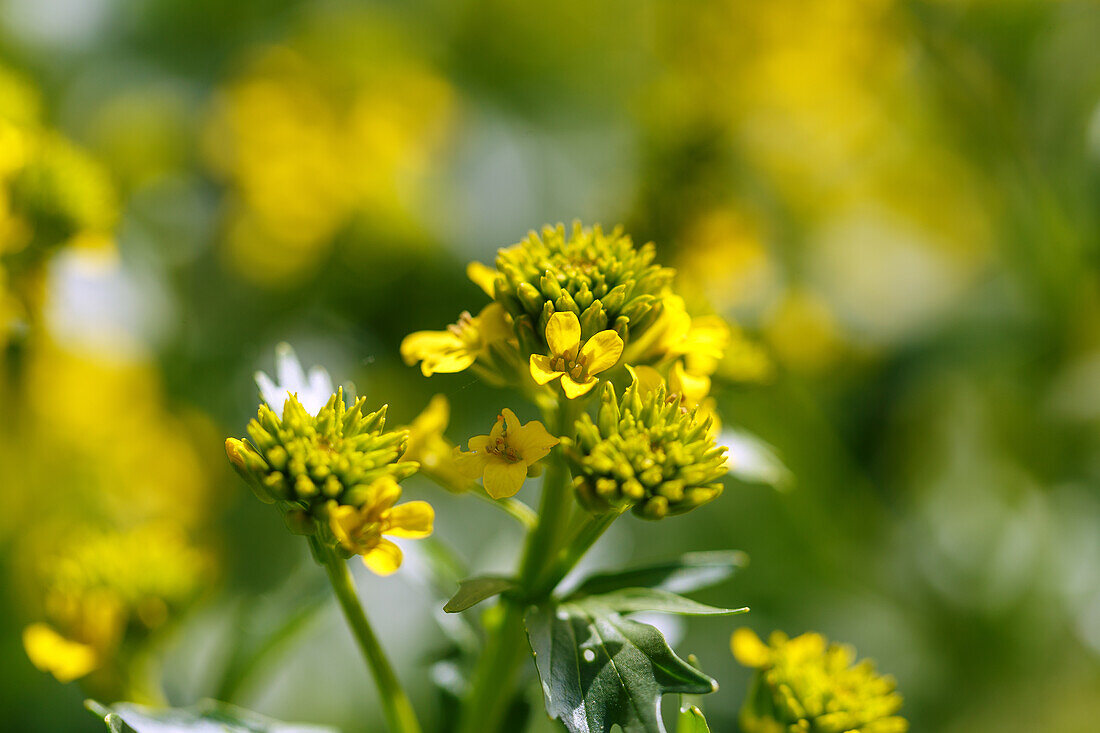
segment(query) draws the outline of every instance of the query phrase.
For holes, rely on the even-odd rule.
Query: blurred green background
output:
[[[320,579],[302,544],[231,474],[221,446],[255,411],[254,369],[272,370],[273,345],[282,339],[406,423],[439,391],[452,397],[452,441],[482,432],[499,408],[519,401],[460,374],[427,378],[400,363],[397,344],[408,331],[439,327],[485,301],[463,270],[547,222],[623,223],[638,242],[653,240],[691,299],[728,317],[769,356],[771,368],[726,373],[715,385],[725,424],[748,428],[775,446],[797,479],[788,491],[735,482],[705,510],[656,524],[624,519],[598,546],[589,566],[607,567],[707,549],[742,548],[750,567],[701,600],[753,608],[742,619],[693,619],[675,646],[697,656],[722,687],[705,701],[714,731],[733,731],[748,675],[729,655],[729,634],[742,620],[760,632],[816,630],[853,645],[897,678],[914,731],[1095,731],[1100,709],[1100,8],[1092,1],[817,0],[508,3],[503,0],[352,3],[196,0],[5,0],[0,3],[0,492],[0,710],[7,730],[99,730],[82,697],[142,690],[157,668],[173,705],[224,693],[227,639],[260,637]],[[233,702],[278,717],[376,731],[382,718],[337,609],[324,606],[283,649],[232,691]],[[429,664],[443,644],[438,597],[413,557],[394,579],[356,575],[368,607],[426,718],[441,717]],[[502,517],[412,479],[407,492],[437,505],[437,532],[479,571],[510,568],[520,533]],[[63,685],[28,662],[20,634],[42,620],[107,640],[117,656],[84,680]],[[73,593],[98,572],[125,578],[124,603]]]

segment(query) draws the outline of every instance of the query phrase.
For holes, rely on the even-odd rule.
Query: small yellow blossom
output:
[[[495,283],[497,275],[496,269],[477,261],[473,261],[468,264],[466,270],[467,277],[490,297],[495,297]]]
[[[906,733],[908,722],[896,714],[901,708],[903,698],[896,692],[893,677],[878,675],[869,659],[855,663],[855,651],[849,646],[827,642],[821,634],[807,633],[792,639],[781,632],[773,632],[767,645],[751,630],[742,627],[731,638],[732,653],[742,665],[758,669],[752,692],[746,700],[739,719],[741,729],[747,733],[772,733],[776,731],[820,731],[824,733]]]
[[[35,623],[26,627],[23,632],[23,642],[26,653],[31,662],[41,671],[51,673],[58,681],[65,683],[81,678],[98,667],[100,663],[99,656],[94,648],[90,645],[67,639],[46,623]]]
[[[559,440],[550,434],[539,421],[531,421],[521,426],[517,417],[510,409],[505,408],[499,416],[489,435],[481,435],[470,439],[468,444],[469,452],[459,455],[463,465],[472,479],[482,476],[485,490],[494,499],[511,497],[519,491],[527,475],[529,467],[548,454],[551,448],[558,444]]]
[[[471,366],[485,352],[489,345],[508,339],[511,333],[503,307],[496,303],[490,303],[476,317],[467,312],[461,314],[459,320],[442,331],[418,331],[406,336],[400,347],[401,354],[407,365],[412,365],[420,361],[423,374],[428,377],[435,373],[454,373],[463,371]]]
[[[600,331],[582,344],[580,320],[573,312],[557,312],[549,319],[545,334],[551,355],[530,355],[530,371],[533,378],[541,386],[558,379],[567,398],[574,399],[589,392],[598,382],[596,375],[614,366],[623,352],[624,342],[614,330]]]
[[[348,505],[340,505],[333,501],[328,502],[329,527],[341,545],[350,552],[361,555],[365,565],[376,574],[385,576],[393,573],[400,567],[403,556],[399,547],[382,535],[415,539],[429,536],[433,532],[434,510],[426,501],[413,501],[394,506],[401,495],[401,487],[390,477],[384,477],[377,480],[367,488],[362,505],[358,508]]]

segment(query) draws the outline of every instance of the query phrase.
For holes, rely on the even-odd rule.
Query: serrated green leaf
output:
[[[716,682],[675,655],[659,631],[654,627],[625,618],[594,597],[569,602],[544,604],[529,610],[525,620],[549,715],[562,721],[571,733],[609,733],[616,723],[628,733],[666,733],[660,714],[661,697],[668,693],[706,694],[718,688]]]
[[[498,576],[479,576],[460,581],[459,589],[443,608],[446,613],[457,613],[465,610],[493,596],[515,588],[517,584],[512,579]]]
[[[748,607],[732,609],[709,606],[670,592],[654,588],[624,588],[606,593],[586,597],[621,613],[656,612],[689,615],[732,615],[748,612]]]
[[[673,561],[611,573],[603,573],[590,576],[574,591],[573,596],[594,595],[629,587],[648,587],[678,593],[686,593],[715,585],[728,578],[739,568],[744,567],[748,560],[744,552],[737,551],[715,551],[709,552],[688,553]]]
[[[697,706],[690,705],[681,708],[678,718],[676,733],[710,733],[710,729],[702,712]]]
[[[205,733],[214,730],[230,733],[337,733],[336,729],[330,727],[283,723],[221,702],[207,700],[188,708],[154,708],[128,703],[117,703],[109,706],[87,699],[84,706],[94,714],[103,719],[110,733]]]

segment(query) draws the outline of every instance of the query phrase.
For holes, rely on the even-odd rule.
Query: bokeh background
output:
[[[406,423],[439,391],[452,397],[451,440],[482,432],[498,408],[518,401],[463,374],[424,378],[396,356],[404,333],[445,324],[485,301],[463,269],[547,222],[622,223],[638,242],[653,240],[696,306],[713,308],[742,328],[744,355],[716,379],[723,419],[771,442],[796,478],[785,490],[731,480],[722,498],[700,511],[655,525],[626,519],[600,544],[590,564],[609,567],[696,550],[742,548],[752,564],[701,600],[753,608],[743,620],[759,632],[816,630],[855,645],[897,678],[914,731],[1095,731],[1100,705],[1100,6],[1087,0],[746,0],[313,2],[262,0],[3,0],[0,4],[0,561],[0,704],[5,728],[24,731],[99,730],[80,702],[86,694],[156,696],[156,678],[174,705],[215,695],[274,716],[376,731],[382,717],[336,608],[309,605],[322,579],[303,546],[230,472],[221,445],[255,410],[254,369],[272,369],[273,346],[282,339]],[[439,597],[414,554],[398,576],[384,581],[356,572],[364,597],[419,706],[438,721]],[[413,479],[407,492],[437,504],[439,534],[476,570],[509,568],[520,533],[503,517]],[[723,686],[705,701],[714,731],[732,731],[748,676],[729,655],[730,619],[693,619],[677,638]],[[33,667],[22,650],[22,629],[42,620],[102,641],[114,660],[82,681],[64,685]],[[232,682],[231,642],[259,638],[297,612],[297,632],[239,682]]]

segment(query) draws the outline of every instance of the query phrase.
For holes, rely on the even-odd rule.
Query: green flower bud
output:
[[[575,475],[574,486],[579,501],[592,512],[600,513],[630,506],[639,517],[655,519],[681,514],[714,499],[722,490],[721,478],[726,472],[725,449],[717,446],[708,433],[709,419],[682,408],[679,396],[668,397],[663,385],[641,396],[636,384],[630,386],[618,401],[613,386],[608,382],[603,388],[596,420],[585,414],[577,421],[574,440],[563,441]]]
[[[572,311],[581,319],[583,335],[588,336],[613,327],[624,339],[628,332],[638,336],[655,320],[661,295],[666,292],[674,274],[673,270],[654,264],[655,248],[651,243],[638,248],[619,228],[606,234],[598,227],[584,228],[577,222],[568,234],[564,225],[544,228],[541,234],[532,232],[521,243],[500,251],[496,263],[499,274],[494,296],[517,323],[530,323],[537,342],[529,349],[521,336],[521,345],[529,353],[546,353],[544,337],[546,323],[554,312]]]
[[[416,472],[418,464],[411,461],[399,462],[408,441],[408,431],[384,432],[386,407],[364,415],[362,398],[347,408],[341,388],[315,416],[309,415],[293,394],[287,397],[281,418],[265,405],[261,405],[255,418],[248,426],[250,442],[232,438],[226,441],[227,454],[232,463],[263,501],[282,503],[291,531],[312,533],[303,516],[316,519],[320,510],[328,501],[356,505],[362,501],[355,493],[383,476],[401,480]]]

